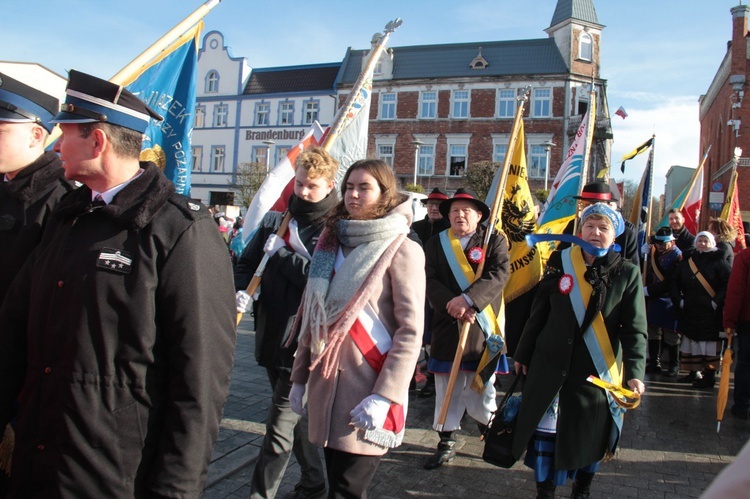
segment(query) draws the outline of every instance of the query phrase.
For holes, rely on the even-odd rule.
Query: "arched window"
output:
[[[592,38],[588,33],[582,32],[579,39],[579,59],[591,61],[593,56],[593,42]]]
[[[213,70],[208,72],[205,83],[205,93],[217,93],[219,89],[219,75],[217,71]]]

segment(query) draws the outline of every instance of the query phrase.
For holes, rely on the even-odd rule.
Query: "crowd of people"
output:
[[[591,374],[638,397],[645,392],[645,373],[675,377],[701,390],[714,387],[723,337],[737,333],[733,416],[747,420],[750,406],[750,249],[735,254],[733,229],[722,220],[711,220],[706,231],[691,235],[679,210],[669,214],[670,227],[660,227],[644,249],[643,271],[634,230],[619,214],[619,196],[601,181],[585,185],[578,199],[579,211],[530,296],[531,312],[511,351],[503,329],[503,290],[510,275],[508,238],[489,224],[490,208],[467,187],[450,194],[435,188],[424,200],[427,218],[415,221],[410,197],[402,192],[389,164],[369,158],[352,163],[336,191],[337,161],[321,147],[308,148],[297,157],[293,191],[285,214],[270,211],[244,244],[239,221],[179,194],[153,163],[139,161],[143,133],[150,121],[162,117],[121,86],[72,70],[64,102],[0,73],[0,248],[4,263],[0,275],[0,424],[4,429],[0,450],[0,497],[200,497],[229,388],[238,313],[254,314],[257,362],[266,370],[272,393],[263,442],[250,484],[252,498],[275,497],[293,453],[301,470],[294,497],[363,498],[384,454],[403,441],[417,363],[424,352],[428,376],[419,396],[435,398],[433,427],[439,443],[423,467],[435,471],[455,459],[456,436],[467,414],[483,432],[496,408],[497,374],[514,372],[525,379],[512,453],[534,471],[538,497],[554,497],[557,488],[572,480],[572,497],[587,497],[600,462],[617,451],[625,410],[613,392],[586,381]],[[262,261],[265,266],[257,291],[246,292]],[[44,151],[56,123],[62,129],[52,151]]]

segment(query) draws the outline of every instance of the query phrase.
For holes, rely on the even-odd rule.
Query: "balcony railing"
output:
[[[611,120],[608,118],[597,118],[595,122],[594,135],[594,139],[612,139],[613,137],[611,125]],[[567,134],[571,136],[575,135],[582,122],[583,115],[576,115],[570,117],[567,130]]]

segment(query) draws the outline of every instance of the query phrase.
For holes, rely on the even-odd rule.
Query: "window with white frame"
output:
[[[467,146],[463,144],[449,144],[448,169],[449,167],[448,176],[462,176],[466,174],[467,158]]]
[[[493,154],[493,161],[496,162],[503,163],[507,152],[507,144],[495,144]]]
[[[270,103],[264,102],[260,103],[256,103],[255,116],[255,126],[269,126]]]
[[[203,150],[202,146],[194,146],[191,148],[192,154],[192,172],[200,172],[202,167],[202,154]]]
[[[393,169],[394,149],[394,144],[378,144],[377,149],[377,158],[385,162]]]
[[[278,164],[282,159],[282,158],[286,157],[291,149],[291,146],[286,145],[282,145],[282,146],[277,145],[276,148],[275,158],[275,162],[274,165]]]
[[[529,178],[544,178],[547,167],[547,153],[543,146],[539,145],[531,145],[529,150],[528,175]]]
[[[205,119],[205,106],[196,106],[195,115],[194,128],[200,128],[204,127]]]
[[[469,118],[469,90],[456,90],[452,92],[452,118]]]
[[[432,145],[423,145],[419,148],[418,173],[419,176],[425,176],[434,175],[435,158],[434,154],[436,148]]]
[[[215,105],[214,112],[214,127],[226,127],[228,123],[228,105],[225,104]]]
[[[205,93],[217,93],[219,89],[219,76],[218,71],[212,70],[207,73],[205,84]]]
[[[380,111],[379,115],[380,119],[385,120],[392,120],[396,118],[396,107],[397,99],[395,93],[380,93]]]
[[[261,164],[265,167],[267,163],[267,160],[269,148],[265,146],[253,146],[252,149],[251,158],[253,162]]]
[[[585,32],[581,32],[579,40],[579,49],[578,54],[580,59],[587,61],[591,61],[593,54],[593,42],[592,38],[589,34]]]
[[[497,95],[497,118],[514,118],[517,104],[516,95],[516,89],[499,89]]]
[[[213,146],[211,152],[211,172],[219,172],[223,171],[224,167],[225,155],[225,146]]]
[[[305,105],[304,118],[304,124],[311,124],[318,120],[319,112],[319,101],[308,101],[303,105]]]
[[[420,94],[420,104],[419,119],[432,119],[436,118],[437,104],[437,91],[422,91]]]
[[[294,102],[288,101],[279,103],[279,125],[292,125],[294,121]]]
[[[552,91],[548,88],[538,88],[534,89],[533,98],[533,117],[551,117],[551,97]]]

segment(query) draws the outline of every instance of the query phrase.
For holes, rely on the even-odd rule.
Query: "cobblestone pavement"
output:
[[[698,497],[723,467],[730,463],[750,436],[750,422],[734,418],[729,412],[731,397],[720,433],[716,433],[716,387],[712,390],[697,390],[656,375],[647,379],[647,392],[639,408],[627,413],[617,459],[602,465],[592,487],[592,498],[675,498]],[[382,461],[368,491],[368,496],[374,499],[399,498],[527,498],[536,496],[532,472],[519,462],[509,471],[484,463],[481,458],[482,445],[474,421],[468,418],[459,434],[458,455],[454,461],[436,470],[427,471],[422,468],[422,461],[437,447],[437,433],[431,430],[434,398],[421,398],[411,391],[405,443],[387,454]],[[249,484],[264,432],[271,390],[264,370],[257,366],[254,356],[254,336],[251,319],[244,319],[240,326],[231,388],[218,441],[214,450],[204,497],[209,499],[249,497]],[[299,469],[293,456],[278,494],[279,498],[291,497],[293,489],[299,478]],[[557,489],[562,498],[570,495],[569,485]],[[503,386],[509,386],[509,380],[503,379]]]

